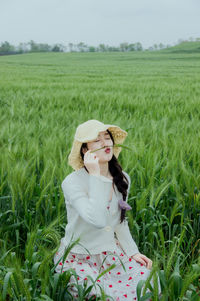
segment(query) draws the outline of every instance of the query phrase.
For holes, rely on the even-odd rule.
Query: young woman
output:
[[[125,216],[126,210],[132,209],[127,203],[128,195],[130,188],[130,177],[121,167],[117,159],[121,150],[121,148],[114,145],[123,143],[127,133],[119,127],[114,125],[104,124],[96,120],[89,120],[78,126],[69,157],[69,165],[73,166],[74,171],[65,178],[61,185],[64,194],[67,212],[67,217],[68,223],[65,230],[65,236],[62,240],[58,251],[55,256],[54,261],[57,265],[56,272],[60,273],[70,268],[74,269],[78,275],[78,280],[81,285],[85,281],[91,284],[88,274],[95,280],[101,272],[107,269],[114,263],[116,266],[96,281],[96,287],[92,290],[91,295],[100,295],[100,290],[99,286],[101,286],[107,295],[111,296],[115,300],[137,300],[136,293],[136,287],[140,279],[146,280],[152,266],[152,261],[147,257],[139,252],[138,248],[129,230],[128,222]],[[79,245],[76,244],[63,262],[62,257],[67,247],[78,238],[80,238]],[[75,288],[70,291],[75,297],[78,296]],[[71,281],[75,282],[74,277]]]

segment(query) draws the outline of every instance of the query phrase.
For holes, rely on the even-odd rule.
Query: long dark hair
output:
[[[120,193],[122,193],[123,199],[125,201],[126,201],[128,185],[128,180],[122,171],[122,168],[114,154],[111,160],[108,163],[109,170],[113,178],[113,181],[117,188]],[[82,151],[83,148],[89,149],[87,147],[87,143],[83,143],[81,147],[80,152],[82,158],[84,161],[84,155]],[[126,211],[125,209],[121,209],[121,223],[123,222],[125,218]],[[114,144],[114,139],[110,131],[108,130],[107,130]],[[87,168],[84,165],[84,167],[88,173],[88,171]]]

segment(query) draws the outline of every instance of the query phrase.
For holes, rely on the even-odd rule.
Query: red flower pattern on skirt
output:
[[[56,272],[60,273],[65,271],[71,268],[75,270],[78,277],[77,279],[79,284],[83,284],[84,281],[88,281],[88,285],[91,284],[91,280],[87,276],[89,275],[95,280],[101,272],[107,268],[114,263],[116,266],[97,280],[96,281],[96,285],[91,292],[91,296],[101,295],[99,285],[103,288],[107,296],[111,296],[114,300],[118,301],[125,300],[137,300],[136,288],[138,283],[141,279],[146,280],[149,275],[150,270],[146,268],[143,264],[138,263],[133,259],[126,255],[117,239],[116,239],[116,250],[114,254],[108,251],[104,251],[99,254],[91,254],[89,255],[85,254],[81,254],[70,252],[67,257],[64,264],[60,261],[56,268]],[[61,257],[63,253],[60,251],[58,251],[54,258],[55,265]],[[74,297],[78,297],[77,292],[73,286],[70,291]],[[70,282],[75,284],[76,280],[72,275]],[[124,265],[126,270],[125,272],[121,263],[121,261]],[[108,297],[107,301],[112,301]],[[159,285],[159,291],[160,289],[160,283]]]

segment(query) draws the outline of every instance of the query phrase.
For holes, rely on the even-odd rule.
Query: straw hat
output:
[[[74,170],[78,170],[84,166],[84,163],[81,156],[80,151],[82,144],[94,140],[98,137],[99,132],[104,131],[108,129],[111,133],[113,137],[115,145],[116,144],[122,144],[124,141],[128,133],[117,126],[108,124],[105,124],[97,120],[88,120],[77,127],[72,147],[71,151],[68,158],[68,163]],[[117,159],[119,155],[121,151],[121,147],[117,147],[113,146],[113,152]]]

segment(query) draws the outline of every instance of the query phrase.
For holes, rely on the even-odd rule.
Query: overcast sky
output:
[[[84,42],[89,45],[97,45],[101,43],[118,46],[122,42],[134,43],[135,42],[141,42],[144,47],[148,47],[156,43],[168,44],[172,45],[177,42],[179,38],[184,39],[191,37],[200,37],[200,0],[0,0],[0,42],[7,41],[15,45],[21,42],[27,42],[31,40],[52,44],[59,43],[66,45],[70,42],[75,43]]]

